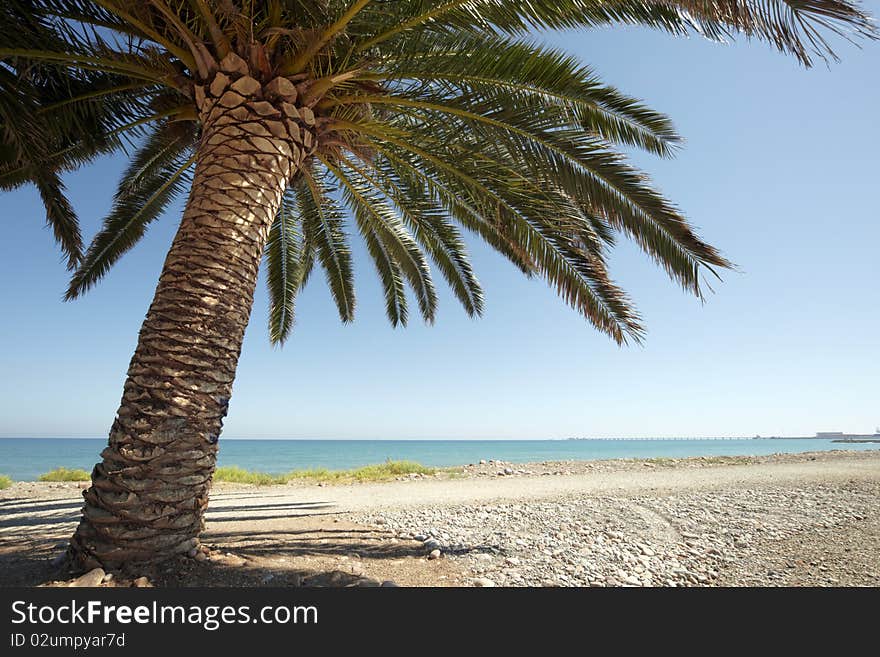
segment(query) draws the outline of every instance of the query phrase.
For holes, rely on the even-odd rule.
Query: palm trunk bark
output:
[[[311,111],[296,107],[296,90],[289,81],[279,78],[264,86],[248,74],[239,58],[227,58],[213,80],[194,90],[203,126],[192,188],[177,235],[168,255],[127,374],[122,400],[100,463],[93,469],[91,487],[85,491],[82,519],[71,542],[69,555],[76,569],[98,567],[114,569],[125,565],[161,561],[197,548],[218,449],[218,440],[229,401],[244,333],[249,320],[263,248],[285,188],[315,146],[314,121]]]

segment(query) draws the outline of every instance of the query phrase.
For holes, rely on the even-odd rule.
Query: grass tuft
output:
[[[249,471],[237,466],[225,466],[216,469],[214,475],[214,481],[260,485],[269,485],[287,483],[283,475],[272,475],[265,473]]]
[[[8,488],[12,486],[13,480],[9,477],[5,475],[0,475],[0,490]]]
[[[748,464],[754,462],[754,457],[748,456],[710,456],[706,457],[699,457],[704,463],[716,465],[729,465]]]
[[[60,467],[39,476],[38,481],[47,482],[78,482],[90,480],[90,474],[84,470],[80,469],[69,469],[64,467]]]
[[[296,480],[319,482],[344,483],[388,480],[403,475],[414,474],[433,475],[437,470],[411,461],[393,461],[389,460],[383,463],[344,470],[330,470],[323,468],[296,470],[280,475],[249,471],[237,466],[228,466],[217,468],[214,475],[214,481],[260,485],[284,484]]]
[[[650,457],[652,458],[638,459],[631,459],[632,461],[636,462],[643,461],[655,465],[667,467],[677,465],[677,459],[668,457]]]

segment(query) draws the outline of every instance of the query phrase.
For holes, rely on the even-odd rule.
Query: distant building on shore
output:
[[[874,434],[849,434],[842,432],[817,432],[814,438],[832,440],[836,442],[857,441],[876,441],[880,440],[880,428],[877,428]]]

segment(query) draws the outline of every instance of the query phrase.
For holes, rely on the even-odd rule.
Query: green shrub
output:
[[[312,469],[292,471],[285,476],[289,479],[302,479],[325,482],[380,481],[392,479],[398,476],[415,473],[428,475],[434,474],[436,470],[411,461],[394,461],[388,460],[381,464],[369,465],[357,468],[345,470]]]
[[[38,480],[44,482],[77,482],[90,480],[90,474],[84,470],[80,469],[69,469],[64,467],[60,467],[39,476]]]
[[[349,471],[352,477],[359,480],[379,480],[409,474],[416,474],[433,475],[436,471],[435,469],[426,467],[416,462],[408,461],[393,461],[389,460],[384,463],[376,465],[369,465]]]
[[[0,490],[8,488],[14,483],[12,479],[5,475],[0,475]]]
[[[304,480],[316,482],[335,482],[339,483],[389,480],[398,476],[416,473],[428,475],[434,474],[436,470],[411,461],[393,461],[389,460],[383,463],[345,470],[331,470],[320,468],[297,470],[278,475],[249,471],[237,466],[225,466],[216,469],[213,481],[259,485],[285,484],[292,480]]]
[[[265,473],[248,471],[237,466],[226,466],[217,468],[214,474],[214,481],[222,482],[239,483],[259,485],[264,485],[281,484],[287,482],[283,475],[272,475]]]

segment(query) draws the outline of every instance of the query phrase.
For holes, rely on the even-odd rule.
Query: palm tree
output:
[[[871,20],[848,0],[406,0],[11,0],[0,9],[0,187],[34,183],[46,204],[48,219],[75,270],[66,297],[73,300],[96,283],[178,196],[188,191],[186,206],[143,326],[102,461],[96,465],[69,555],[79,568],[159,561],[197,548],[221,431],[262,259],[268,272],[270,340],[281,343],[291,334],[295,298],[317,265],[323,270],[342,322],[353,320],[355,305],[348,229],[360,233],[382,282],[388,318],[394,325],[408,322],[408,287],[425,321],[434,319],[437,300],[429,258],[469,314],[480,315],[483,295],[467,258],[461,228],[478,235],[528,275],[541,275],[576,311],[619,343],[642,339],[638,313],[607,272],[606,255],[620,233],[632,239],[683,288],[700,296],[702,277],[730,265],[619,152],[633,146],[664,157],[674,153],[680,140],[668,119],[604,83],[578,60],[533,40],[533,31],[635,23],[680,35],[694,30],[717,40],[737,33],[765,40],[805,65],[835,57],[826,37],[875,37]],[[131,154],[108,217],[85,253],[59,176],[101,155],[123,149]]]

